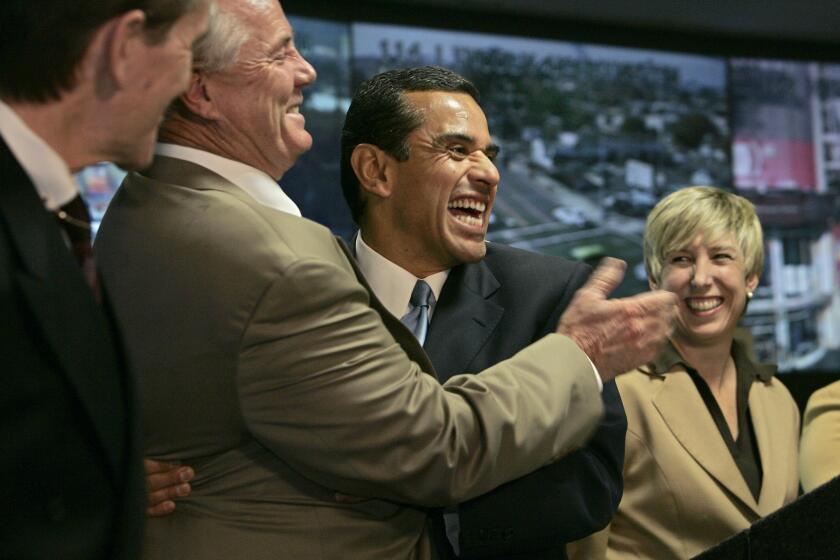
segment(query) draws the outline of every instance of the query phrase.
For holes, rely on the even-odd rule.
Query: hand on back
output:
[[[195,476],[192,468],[171,463],[149,459],[144,459],[144,467],[148,502],[146,512],[148,517],[158,517],[168,515],[176,509],[174,499],[187,496],[191,491],[190,481]]]

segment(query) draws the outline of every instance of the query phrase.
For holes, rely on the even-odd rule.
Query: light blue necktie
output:
[[[410,310],[399,320],[407,327],[411,330],[421,345],[424,345],[428,330],[430,311],[430,306],[434,305],[435,301],[434,293],[429,285],[424,280],[417,280],[409,300]]]
[[[422,346],[425,341],[428,329],[430,308],[435,302],[434,294],[430,286],[423,280],[418,280],[411,294],[409,304],[411,308],[400,320],[404,325],[410,329]],[[446,535],[452,545],[456,556],[460,555],[459,545],[460,523],[456,508],[448,508],[443,514]]]

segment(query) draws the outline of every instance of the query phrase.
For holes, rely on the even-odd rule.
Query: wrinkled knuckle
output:
[[[624,336],[629,338],[635,346],[642,343],[642,336],[645,330],[642,322],[636,319],[627,322],[623,330],[624,332]]]
[[[635,320],[640,317],[644,316],[644,311],[640,305],[632,303],[625,307],[625,311],[626,315],[629,319]]]

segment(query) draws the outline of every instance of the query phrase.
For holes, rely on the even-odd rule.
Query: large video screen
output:
[[[126,174],[126,172],[112,163],[102,162],[83,169],[75,175],[75,179],[80,188],[81,193],[87,204],[90,213],[92,234],[95,235],[110,201]]]
[[[366,78],[387,69],[428,64],[442,65],[461,73],[477,85],[493,136],[503,149],[497,163],[502,177],[488,237],[493,241],[591,263],[608,254],[628,261],[628,275],[616,295],[626,295],[646,290],[641,244],[645,215],[662,196],[688,185],[714,185],[734,190],[755,202],[766,231],[767,264],[762,281],[743,322],[753,335],[755,352],[761,360],[777,362],[783,371],[840,369],[840,226],[835,226],[840,185],[840,65],[749,59],[733,59],[456,31],[290,17],[299,49],[318,71],[318,81],[306,90],[303,111],[315,145],[280,182],[305,215],[347,238],[355,229],[340,191],[338,162],[341,124],[355,87]],[[112,166],[100,165],[78,177],[98,214],[103,211],[122,173]]]
[[[758,355],[765,360],[778,362],[781,370],[814,370],[837,371],[840,367],[840,334],[836,325],[840,324],[840,305],[838,283],[838,231],[836,227],[840,137],[840,76],[838,66],[776,60],[734,59],[730,62],[730,87],[734,186],[738,192],[755,203],[765,231],[766,267],[760,286],[743,322],[752,331]]]

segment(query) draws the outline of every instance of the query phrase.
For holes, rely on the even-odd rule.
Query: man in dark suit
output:
[[[435,366],[440,382],[464,371],[478,372],[508,358],[550,331],[590,272],[587,265],[484,242],[498,177],[495,167],[482,175],[453,173],[439,156],[456,151],[461,159],[496,156],[497,146],[477,144],[478,139],[462,132],[459,122],[476,118],[458,105],[478,96],[472,84],[452,72],[434,67],[381,73],[359,88],[348,112],[342,139],[342,183],[345,196],[361,229],[353,244],[361,268],[376,294],[397,318],[411,313],[410,296],[417,280],[422,278],[432,287],[431,318],[423,346]],[[608,383],[603,392],[606,415],[596,435],[585,447],[560,461],[444,513],[446,538],[438,538],[443,557],[479,557],[565,558],[565,544],[604,528],[611,518],[622,495],[622,470],[626,421],[615,383]],[[419,121],[411,132],[395,131],[391,123]],[[476,128],[487,135],[484,121]]]
[[[132,381],[123,368],[119,342],[108,313],[107,299],[101,296],[90,252],[90,226],[71,172],[98,161],[112,160],[131,168],[148,164],[158,123],[169,100],[185,87],[191,60],[190,44],[206,27],[208,5],[205,0],[42,0],[4,0],[0,5],[0,195],[0,364],[0,557],[9,558],[123,559],[137,557],[142,526],[143,497],[138,428],[133,405]]]

